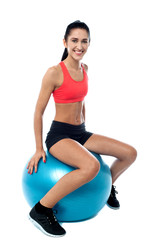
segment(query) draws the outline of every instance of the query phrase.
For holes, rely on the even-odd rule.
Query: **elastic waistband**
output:
[[[52,125],[52,127],[57,128],[62,128],[67,130],[80,131],[85,130],[85,125],[84,121],[83,123],[79,125],[75,125],[63,122],[53,120]]]

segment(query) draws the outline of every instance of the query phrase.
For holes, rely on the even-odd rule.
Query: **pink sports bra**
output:
[[[63,61],[59,63],[62,69],[64,78],[63,81],[62,85],[57,89],[53,91],[53,96],[56,103],[71,103],[76,102],[83,101],[88,91],[88,76],[82,64],[83,74],[83,80],[81,81],[75,81],[70,75]]]

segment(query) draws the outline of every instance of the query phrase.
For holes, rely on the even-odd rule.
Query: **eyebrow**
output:
[[[79,38],[73,37],[70,39],[79,40],[77,39]],[[84,40],[88,40],[88,38],[83,38],[85,39],[81,39]]]

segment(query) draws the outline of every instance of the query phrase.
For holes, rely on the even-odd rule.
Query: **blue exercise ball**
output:
[[[56,210],[56,216],[59,222],[68,222],[79,221],[91,218],[95,216],[102,209],[106,203],[110,194],[112,182],[111,173],[109,167],[105,164],[100,155],[93,152],[91,152],[98,160],[101,166],[99,172],[96,177],[92,180],[68,195],[62,199],[54,206],[53,210]],[[34,171],[32,175],[28,174],[27,167],[27,163],[23,173],[22,182],[22,186],[25,197],[27,201],[31,208],[55,185],[58,180],[66,174],[74,170],[75,168],[63,163],[54,157],[47,151],[46,154],[46,164],[41,160],[39,161],[38,170],[37,174]]]

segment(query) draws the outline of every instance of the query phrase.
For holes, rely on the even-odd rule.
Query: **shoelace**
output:
[[[117,190],[116,192],[116,187],[114,186],[112,186],[112,190],[111,193],[114,199],[115,198],[116,200],[116,194],[118,194]]]
[[[46,214],[41,216],[41,214],[38,218],[38,219],[40,222],[41,223],[45,226],[48,226],[48,222],[50,225],[54,224],[52,225],[57,225],[58,223],[57,219],[53,212],[51,211],[53,210],[49,210]]]
[[[47,221],[48,220],[50,224],[54,224],[58,222],[56,216],[52,213],[54,212],[50,212],[47,217]]]

